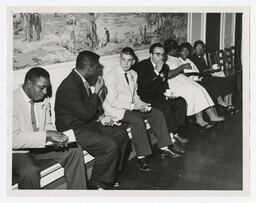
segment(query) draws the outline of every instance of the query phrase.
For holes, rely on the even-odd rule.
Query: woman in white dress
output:
[[[219,117],[213,107],[214,103],[206,90],[202,86],[195,82],[190,78],[184,75],[183,72],[185,70],[192,70],[193,67],[188,63],[184,63],[176,57],[178,49],[178,44],[173,40],[167,40],[165,43],[165,50],[167,54],[167,59],[166,64],[169,66],[170,70],[169,78],[168,82],[170,90],[172,91],[174,95],[183,97],[187,103],[187,116],[196,115],[196,123],[202,127],[207,129],[213,126],[213,123],[208,123],[203,119],[202,112],[205,110],[211,121],[214,122],[223,121],[224,119],[223,117]]]

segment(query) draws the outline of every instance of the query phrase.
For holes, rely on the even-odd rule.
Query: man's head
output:
[[[34,67],[28,71],[25,77],[23,88],[25,92],[29,98],[34,100],[35,102],[40,101],[41,101],[46,97],[48,92],[47,92],[50,87],[50,77],[48,72],[44,69],[40,67]]]
[[[175,58],[178,54],[178,44],[175,40],[171,39],[167,39],[164,43],[164,48],[166,53],[171,56],[175,56]]]
[[[102,66],[99,62],[99,60],[100,56],[98,54],[88,51],[81,51],[77,57],[76,62],[76,68],[83,77],[87,79],[97,78],[97,77],[102,75]]]
[[[163,61],[164,59],[164,49],[162,44],[160,43],[155,43],[153,44],[152,44],[149,50],[151,60],[152,60],[154,64],[156,64],[160,61]]]
[[[205,43],[204,45],[203,41],[199,40],[195,42],[194,45],[194,53],[198,56],[203,56],[205,53]]]
[[[138,59],[133,49],[129,47],[126,47],[122,49],[120,55],[120,62],[121,68],[125,71],[126,71],[130,70],[131,66],[136,62],[137,62]]]

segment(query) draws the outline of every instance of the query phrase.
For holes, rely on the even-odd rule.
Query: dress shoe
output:
[[[233,115],[239,112],[239,110],[235,108],[235,107],[231,105],[231,106],[228,107],[228,109],[231,115]]]
[[[150,172],[151,170],[149,166],[147,165],[146,158],[144,158],[138,159],[137,157],[137,165],[139,169],[140,170],[146,172]]]
[[[178,154],[184,154],[185,152],[185,151],[176,141],[171,145],[168,147],[173,151]]]
[[[173,158],[178,158],[183,156],[184,155],[174,152],[169,146],[168,148],[163,150],[161,149],[159,150],[159,154],[160,158],[170,157]]]
[[[176,133],[177,134],[174,134],[175,141],[176,139],[179,143],[184,144],[188,143],[189,140],[186,138],[181,137],[180,135]]]
[[[210,122],[205,125],[203,125],[203,126],[197,123],[196,124],[200,130],[206,130],[211,128],[214,127],[215,123],[216,122]]]
[[[106,185],[103,183],[92,179],[90,180],[88,185],[89,189],[98,190],[103,190],[107,189],[107,185]]]

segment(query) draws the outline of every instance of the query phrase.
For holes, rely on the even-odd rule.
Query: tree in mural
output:
[[[91,45],[90,49],[93,51],[95,51],[95,50],[98,46],[99,41],[98,39],[97,32],[97,28],[95,14],[93,13],[89,13],[88,16],[89,27],[88,32],[89,32],[87,36],[91,41]]]
[[[164,42],[166,39],[171,38],[176,39],[177,37],[176,35],[175,37],[174,30],[176,28],[181,28],[186,23],[183,19],[183,15],[185,14],[179,13],[147,13],[146,16],[147,24],[149,29],[152,30],[153,26],[155,28],[154,33],[155,31],[155,36],[159,36],[161,38],[157,40],[161,41],[159,42]]]
[[[18,16],[14,21],[14,27],[17,27],[17,23],[23,24],[22,25],[22,29],[24,32],[24,41],[26,41],[30,42],[33,38],[33,32],[35,31],[36,36],[36,40],[40,40],[40,35],[42,31],[42,24],[41,15],[38,13],[22,13],[15,15],[15,17]],[[17,30],[16,33],[17,35]]]

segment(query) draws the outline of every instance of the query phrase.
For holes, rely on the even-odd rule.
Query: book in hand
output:
[[[62,133],[64,134],[69,138],[68,143],[69,144],[77,142],[76,141],[75,135],[72,129],[65,131]],[[55,145],[53,142],[49,141],[44,145],[47,146],[51,146]]]

